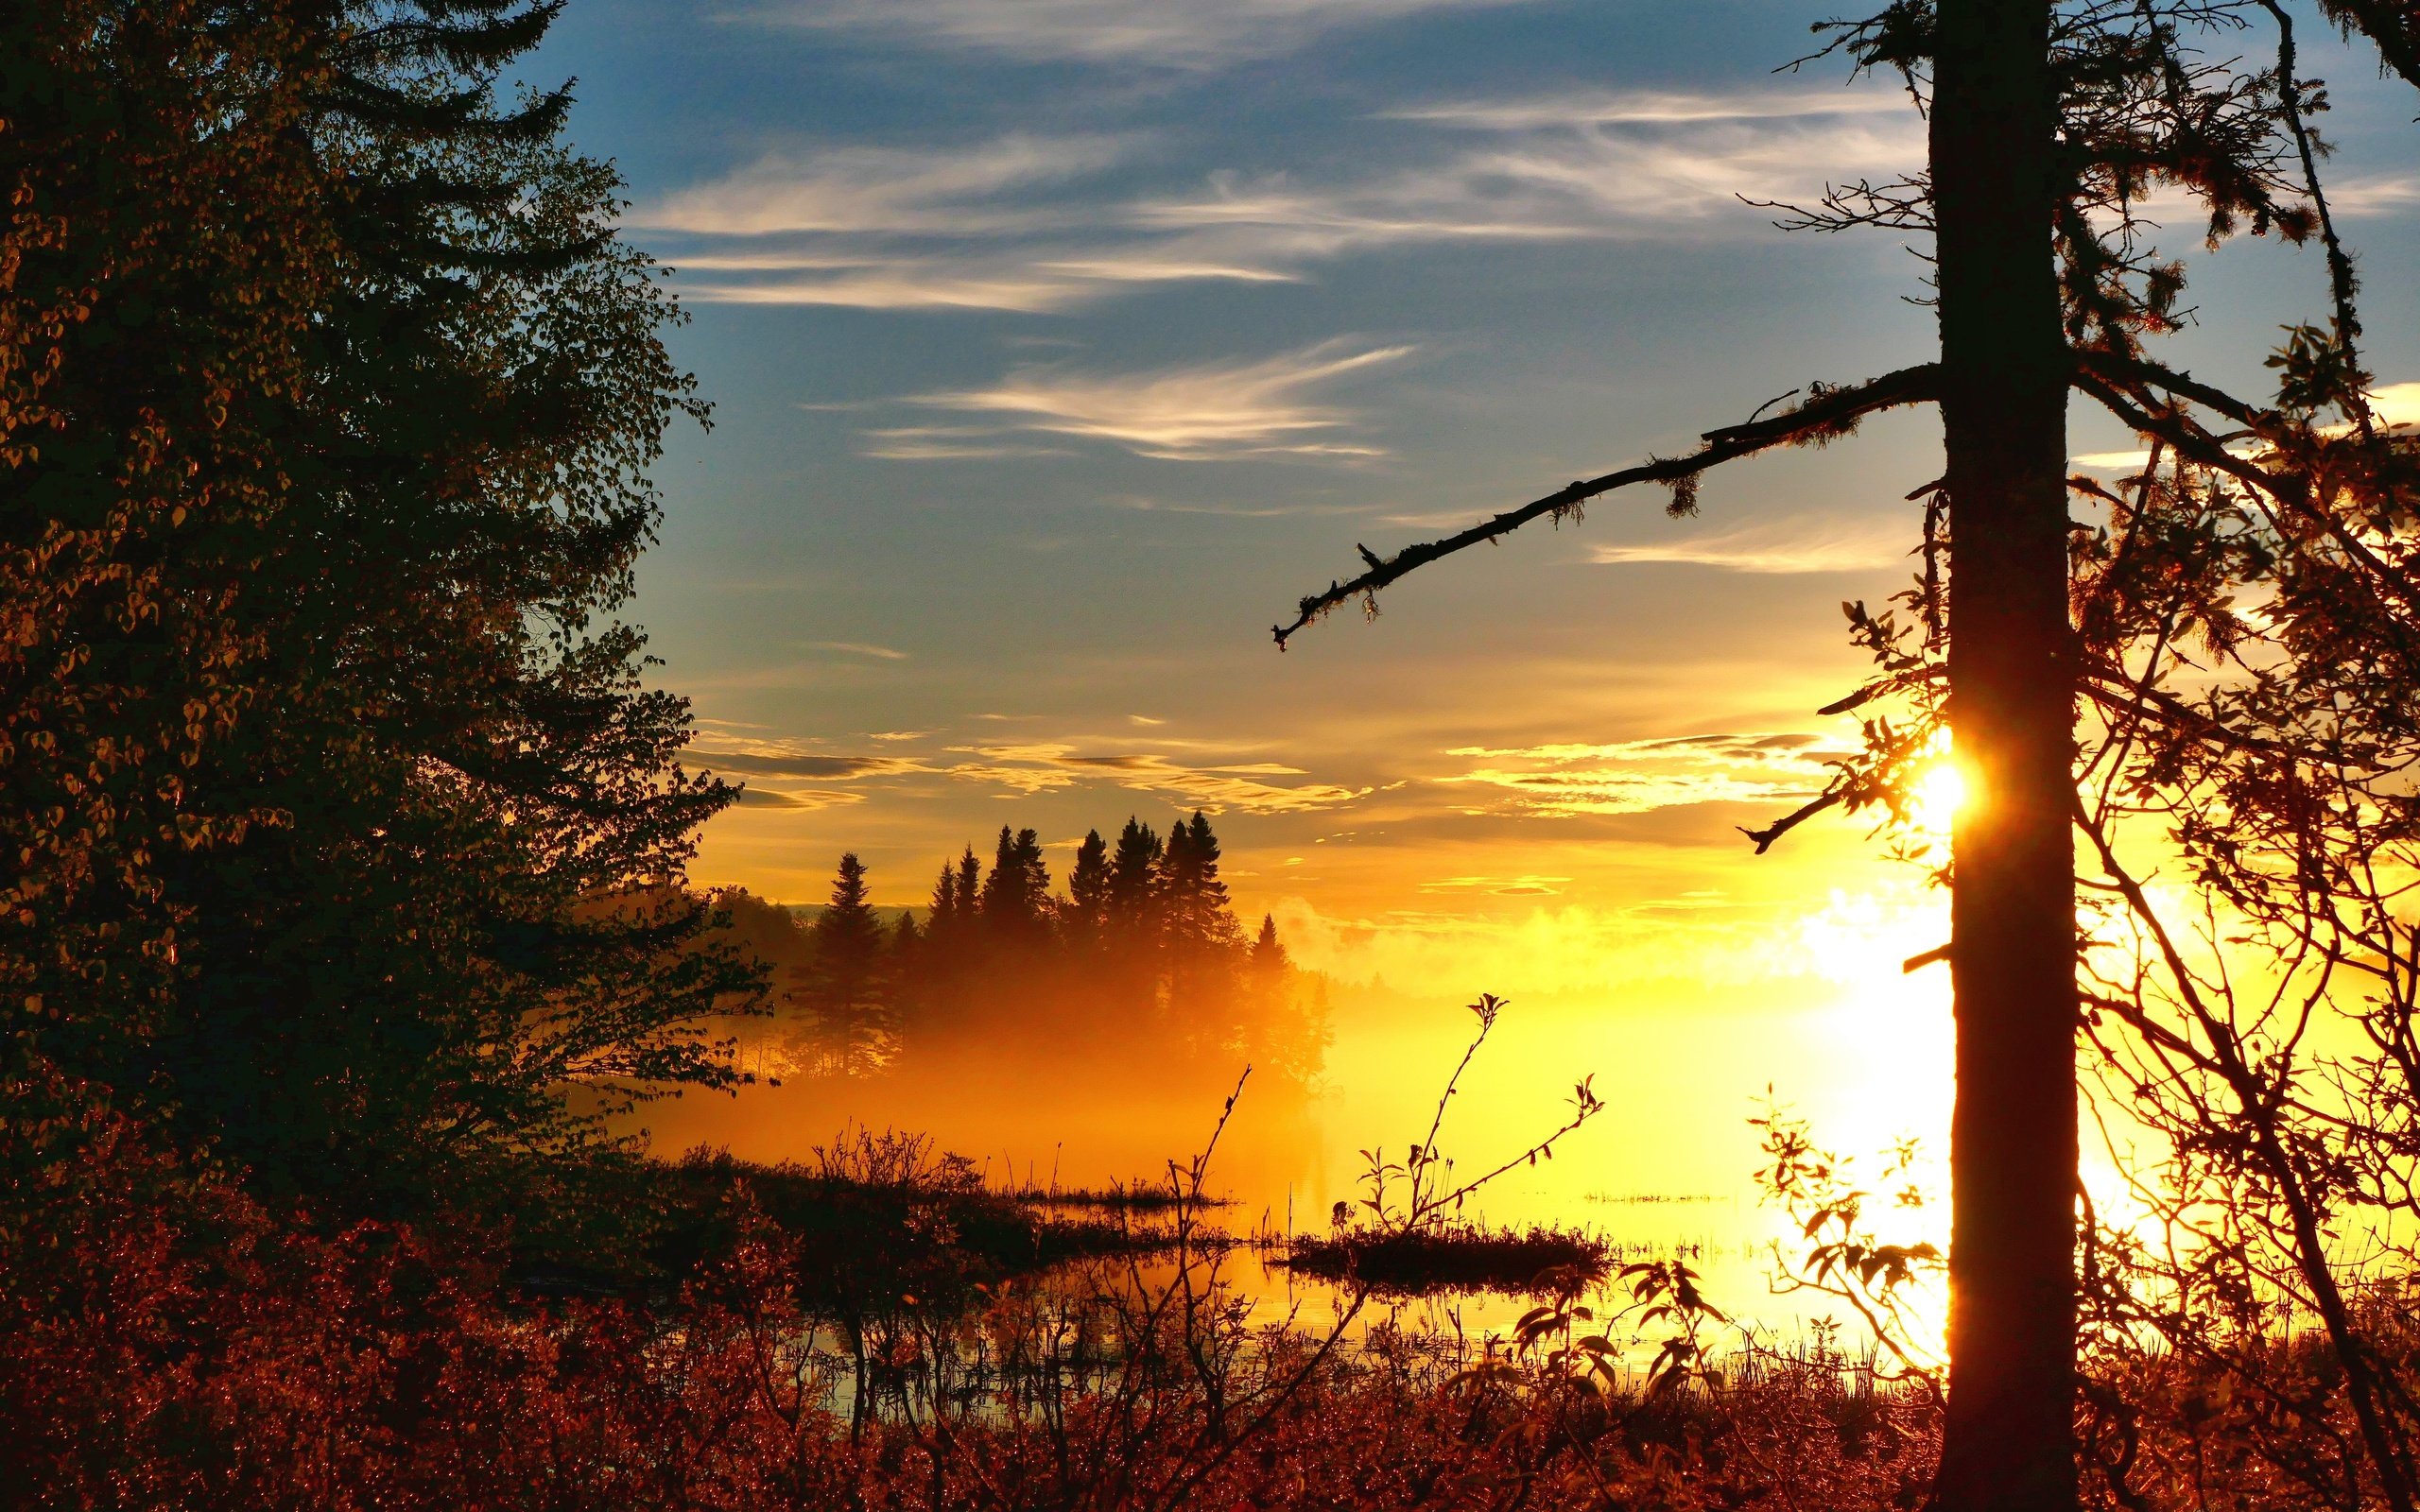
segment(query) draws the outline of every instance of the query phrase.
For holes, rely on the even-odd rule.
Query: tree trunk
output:
[[[2045,0],[1941,0],[1930,154],[1936,211],[1944,419],[1951,544],[1949,717],[1974,796],[1955,821],[1951,958],[1957,1022],[1947,1421],[1936,1503],[1946,1512],[2057,1512],[2076,1506],[2072,1416],[2074,1383],[2075,888],[2070,820],[2074,662],[2066,600],[2066,362],[2052,241],[2057,118]]]

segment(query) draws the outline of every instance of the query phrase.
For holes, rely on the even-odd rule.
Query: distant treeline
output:
[[[1270,916],[1247,937],[1221,880],[1219,844],[1206,816],[1198,812],[1161,834],[1131,816],[1113,845],[1093,829],[1079,847],[1063,894],[1057,894],[1035,830],[1001,827],[988,868],[971,845],[941,869],[925,910],[898,912],[890,923],[870,902],[869,872],[853,852],[840,856],[828,903],[810,919],[735,888],[719,894],[732,938],[769,970],[773,1022],[745,1037],[748,1052],[767,1069],[797,1074],[862,1075],[968,1048],[1046,1047],[1054,1056],[1230,1074],[1248,1059],[1260,1073],[1302,1083],[1317,1074],[1327,1039],[1325,980],[1294,968]]]

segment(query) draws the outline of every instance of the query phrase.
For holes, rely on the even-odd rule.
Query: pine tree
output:
[[[977,908],[986,937],[996,943],[1027,945],[1048,937],[1050,881],[1037,833],[1029,828],[1012,832],[1008,825],[1001,826],[993,867],[983,882]]]
[[[1107,847],[1098,829],[1089,830],[1080,847],[1068,877],[1068,897],[1061,912],[1063,935],[1071,949],[1081,955],[1100,947],[1109,919],[1112,882]]]
[[[20,907],[0,954],[10,1002],[45,1005],[31,1048],[172,1117],[270,1185],[391,1211],[535,1149],[579,1142],[609,1108],[667,1083],[731,1080],[691,1022],[743,982],[727,956],[691,949],[710,912],[679,885],[698,829],[733,793],[674,765],[689,733],[686,705],[644,684],[641,636],[616,619],[660,508],[645,472],[673,415],[700,412],[659,336],[676,313],[646,261],[614,239],[617,180],[558,142],[567,94],[504,104],[496,85],[557,9],[505,0],[123,7],[71,3],[9,8],[0,23],[0,176],[24,194],[11,235],[35,234],[0,310],[0,372],[35,380],[1,406],[0,617],[32,627],[0,650],[0,735],[26,755],[0,776]]]
[[[879,1063],[890,1028],[884,973],[885,932],[869,900],[865,868],[854,852],[841,855],[828,904],[814,923],[814,1001],[820,1037],[843,1074],[860,1073]]]
[[[1866,749],[1819,797],[1751,835],[1759,852],[1825,808],[1903,810],[1907,783],[1954,719],[1959,760],[1981,779],[1951,838],[1951,966],[1957,1027],[1947,1411],[1936,1503],[1946,1512],[2052,1512],[2076,1505],[2076,1042],[2111,1005],[2140,1038],[2204,1170],[2229,1113],[2210,1101],[2221,1082],[2255,1133],[2218,1169],[2268,1185],[2309,1236],[2311,1171],[2274,1125],[2304,1080],[2264,1080],[2236,1055],[2241,1024],[2209,1001],[2100,823],[2113,806],[2169,813],[2204,889],[2256,901],[2270,876],[2294,877],[2285,971],[2342,948],[2338,920],[2394,912],[2319,894],[2360,890],[2373,858],[2319,860],[2318,814],[2397,809],[2345,777],[2351,709],[2368,716],[2353,743],[2408,722],[2409,684],[2377,706],[2336,680],[2344,646],[2367,668],[2410,643],[2409,460],[2364,394],[2352,263],[2332,224],[2308,115],[2325,101],[2296,66],[2293,11],[2273,0],[2055,6],[2037,0],[1897,0],[1865,21],[1824,24],[1857,68],[1897,71],[1928,123],[1927,171],[1908,180],[1839,187],[1790,222],[1828,232],[1874,226],[1932,237],[1938,356],[1860,383],[1813,385],[1794,408],[1704,432],[1694,451],[1577,481],[1449,537],[1410,546],[1300,600],[1277,641],[1425,565],[1637,483],[1668,487],[1673,514],[1695,513],[1702,473],[1776,447],[1833,442],[1869,416],[1918,403],[1941,406],[1945,470],[1922,488],[1924,574],[1894,613],[1843,606],[1878,676],[1824,712],[1863,711]],[[2146,356],[2145,338],[2180,330],[2186,265],[2162,255],[2141,206],[2168,190],[2199,203],[2210,251],[2239,230],[2321,243],[2331,329],[2297,328],[2269,364],[2283,372],[2276,404],[2246,400]],[[2080,1014],[2075,824],[2081,821],[2139,934],[2157,938],[2184,1030],[2129,1012],[2124,991]],[[2399,1512],[2420,1503],[2390,1418],[2412,1400],[2378,1380],[2314,1237],[2289,1244],[2340,1364],[2378,1493]],[[2066,473],[2066,412],[2071,389],[2152,443],[2151,467],[2118,490]],[[2411,6],[2329,0],[2324,13],[2377,43],[2385,66],[2420,79]],[[2241,589],[2294,624],[2250,656]],[[2248,68],[2225,54],[2253,27],[2274,29],[2275,64]],[[2103,640],[2086,647],[2074,616],[2083,587],[2100,588]],[[2185,626],[2207,640],[2208,659],[2164,681]],[[2233,761],[2257,766],[2207,783],[2212,814],[2197,812],[2196,774]],[[2263,855],[2253,813],[2273,798],[2279,846]],[[2092,734],[2087,792],[2077,787],[2079,733]],[[2275,1283],[2249,1265],[2248,1293]],[[2212,692],[2214,666],[2241,677]]]
[[[2052,227],[2061,188],[2060,95],[2051,60],[2049,9],[2038,0],[1940,0],[1929,152],[1936,216],[1940,372],[1950,560],[1948,717],[1989,800],[1964,806],[1956,817],[1950,962],[1957,1028],[1949,1342],[1953,1371],[1937,1495],[1954,1512],[2045,1512],[2076,1505],[2074,1200],[2077,1182],[2075,876],[2070,819],[2077,663],[2068,615],[2067,353]]]
[[[1250,962],[1254,974],[1264,978],[1280,977],[1291,969],[1290,958],[1279,936],[1272,915],[1266,913],[1251,949]]]
[[[1164,845],[1152,829],[1131,815],[1121,831],[1110,865],[1107,899],[1108,916],[1115,932],[1129,937],[1150,936],[1156,933],[1156,888]]]
[[[958,864],[953,893],[954,915],[962,926],[973,926],[979,911],[981,867],[970,844],[965,848]]]
[[[931,896],[925,937],[935,941],[953,941],[963,921],[960,909],[957,869],[951,863],[943,862]]]
[[[1241,944],[1240,929],[1233,916],[1227,889],[1219,875],[1220,848],[1204,815],[1198,810],[1188,821],[1181,820],[1172,827],[1161,860],[1159,885],[1167,945],[1180,962],[1193,963],[1207,955],[1228,953]]]

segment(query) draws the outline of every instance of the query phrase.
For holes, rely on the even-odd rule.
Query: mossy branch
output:
[[[1562,518],[1599,495],[1637,483],[1660,483],[1674,489],[1676,511],[1687,513],[1694,501],[1694,480],[1706,469],[1781,446],[1821,444],[1850,432],[1863,417],[1881,410],[1933,400],[1938,369],[1929,362],[1901,369],[1861,384],[1832,387],[1817,386],[1807,401],[1782,414],[1704,433],[1699,449],[1684,456],[1648,462],[1567,485],[1548,495],[1493,517],[1454,535],[1410,546],[1384,559],[1363,548],[1364,573],[1301,599],[1293,622],[1271,628],[1281,651],[1294,633],[1355,597],[1370,597],[1419,567],[1474,545],[1494,541],[1541,517]]]

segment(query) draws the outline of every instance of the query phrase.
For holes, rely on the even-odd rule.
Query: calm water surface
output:
[[[1438,1143],[1463,1176],[1492,1167],[1564,1121],[1573,1081],[1591,1073],[1608,1109],[1559,1145],[1554,1159],[1510,1172],[1472,1201],[1464,1216],[1489,1224],[1582,1228],[1613,1242],[1622,1259],[1682,1257],[1703,1275],[1709,1297],[1734,1316],[1789,1337],[1829,1306],[1772,1294],[1774,1244],[1794,1257],[1805,1246],[1783,1215],[1756,1199],[1760,1132],[1750,1123],[1777,1100],[1807,1122],[1823,1143],[1873,1168],[1893,1141],[1914,1136],[1937,1158],[1945,1146],[1949,1094],[1947,1011],[1928,985],[1876,982],[1866,990],[1803,978],[1787,993],[1643,990],[1628,1001],[1513,1004],[1452,1098]],[[969,1158],[994,1181],[1082,1187],[1166,1178],[1167,1164],[1203,1148],[1225,1099],[1200,1075],[1178,1083],[1138,1068],[1088,1063],[1081,1045],[980,1045],[902,1074],[854,1081],[811,1081],[650,1105],[641,1119],[660,1154],[709,1143],[757,1161],[800,1159],[850,1125],[919,1130]],[[1477,1024],[1460,1005],[1343,993],[1322,1079],[1306,1093],[1262,1075],[1248,1082],[1213,1157],[1208,1188],[1231,1199],[1216,1221],[1236,1233],[1324,1232],[1335,1204],[1365,1196],[1366,1149],[1396,1160],[1427,1130],[1443,1084]],[[1335,1289],[1246,1249],[1226,1258],[1223,1274],[1262,1318],[1317,1326],[1339,1303]],[[1530,1304],[1519,1297],[1479,1295],[1378,1302],[1407,1327],[1474,1334],[1505,1327]],[[1888,1239],[1942,1238],[1945,1211],[1891,1214]],[[1919,1165],[1918,1180],[1941,1192],[1936,1165]]]

